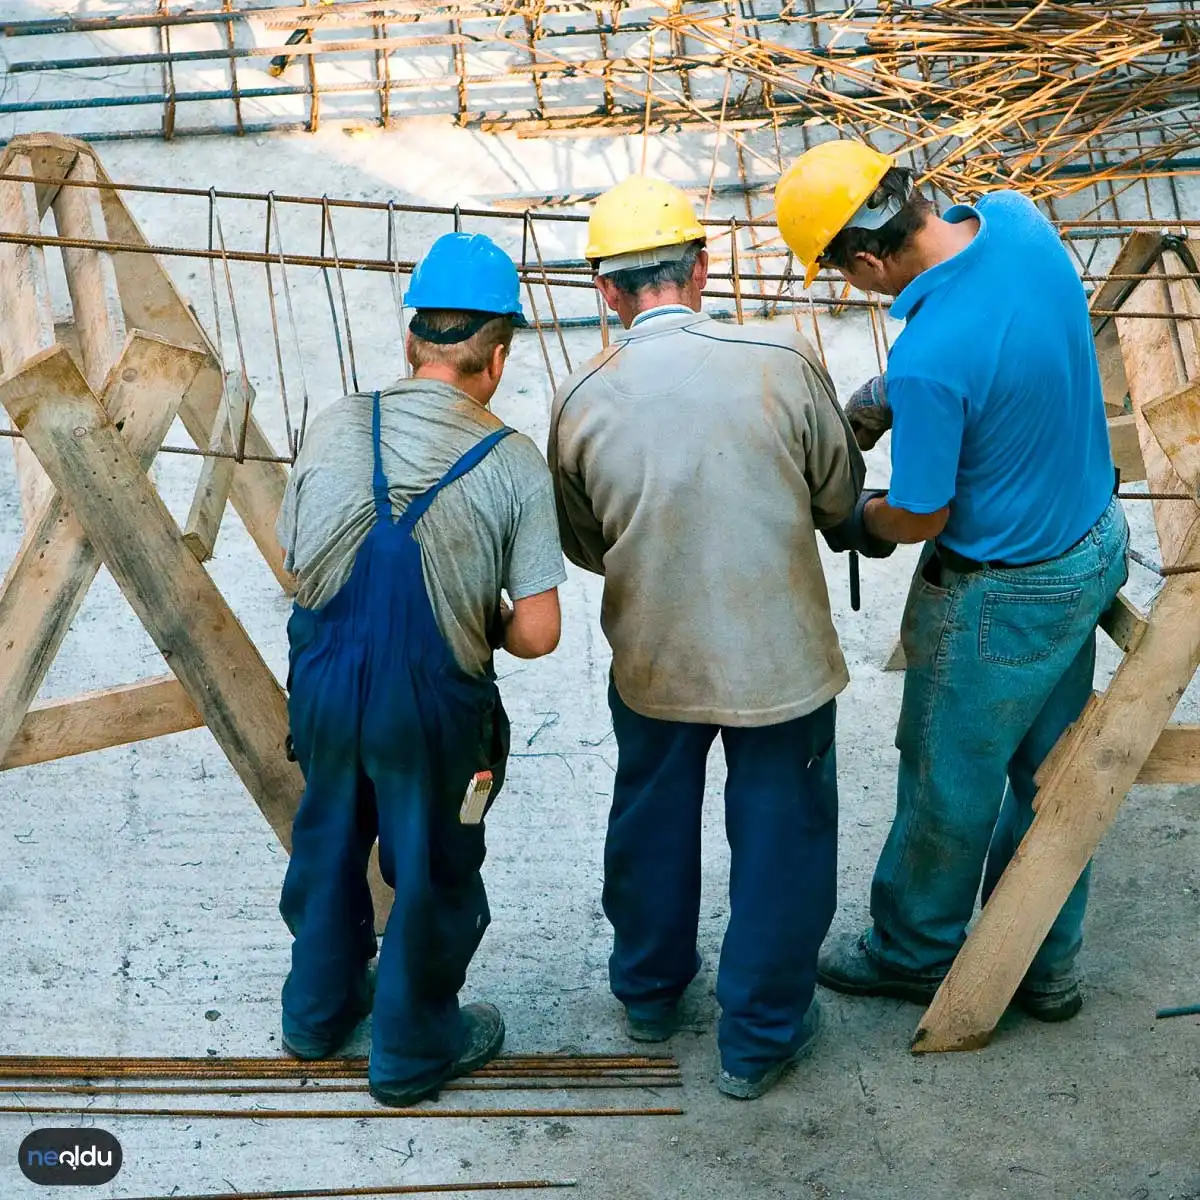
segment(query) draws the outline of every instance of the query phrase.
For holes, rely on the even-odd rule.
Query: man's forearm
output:
[[[884,495],[869,501],[864,512],[864,523],[869,533],[882,540],[900,544],[917,544],[936,538],[945,527],[950,512],[948,506],[929,514],[918,514],[890,505]]]

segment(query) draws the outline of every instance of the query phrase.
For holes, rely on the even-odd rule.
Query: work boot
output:
[[[940,984],[941,979],[924,979],[897,972],[880,963],[871,956],[867,948],[867,932],[860,934],[841,934],[827,941],[818,957],[817,980],[824,987],[844,995],[889,997],[926,1005],[932,1000]]]
[[[680,1002],[675,1002],[666,1007],[658,1007],[639,1010],[632,1007],[626,1007],[626,1025],[628,1036],[635,1041],[645,1043],[660,1043],[669,1040],[679,1029],[681,1023]]]
[[[322,1036],[313,1036],[297,1029],[282,1032],[281,1042],[284,1050],[290,1057],[304,1061],[313,1061],[329,1058],[349,1040],[361,1022],[371,1013],[375,987],[375,973],[373,969],[365,968],[357,981],[345,1009],[328,1033]]]
[[[1044,980],[1024,980],[1018,988],[1013,1002],[1027,1014],[1043,1022],[1053,1023],[1066,1021],[1078,1014],[1084,1003],[1077,979],[1073,973]]]
[[[821,1009],[815,997],[809,1006],[802,1023],[802,1039],[800,1045],[790,1056],[767,1068],[764,1073],[753,1078],[735,1076],[725,1070],[721,1071],[717,1085],[719,1092],[736,1099],[750,1100],[759,1098],[777,1084],[787,1070],[811,1051],[820,1030],[821,1020]]]
[[[505,1027],[502,1015],[494,1005],[486,1003],[476,1003],[463,1006],[461,1011],[466,1029],[466,1036],[463,1049],[457,1059],[441,1072],[431,1078],[393,1085],[370,1083],[370,1094],[380,1103],[388,1107],[405,1108],[410,1107],[426,1099],[436,1098],[445,1082],[479,1070],[499,1054],[504,1044]]]

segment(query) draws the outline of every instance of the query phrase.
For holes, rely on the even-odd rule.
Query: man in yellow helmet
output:
[[[759,1097],[812,1042],[819,1018],[813,1000],[816,957],[835,908],[837,808],[833,699],[849,681],[831,618],[815,533],[850,515],[863,484],[863,464],[826,372],[810,345],[790,328],[722,326],[700,312],[708,268],[704,231],[684,193],[664,183],[634,176],[599,198],[590,217],[586,255],[596,270],[596,286],[625,328],[607,349],[574,372],[555,397],[548,448],[562,538],[569,559],[605,578],[601,623],[613,653],[609,699],[619,751],[605,856],[604,909],[615,931],[609,978],[635,1040],[665,1041],[679,1025],[681,997],[698,970],[701,816],[708,751],[720,734],[727,764],[726,823],[731,848],[730,915],[719,971],[721,1091],[738,1098]]]
[[[861,388],[847,408],[865,446],[892,426],[890,490],[865,494],[851,522],[830,535],[834,549],[860,549],[864,540],[928,544],[910,590],[901,633],[908,669],[896,741],[900,751],[896,816],[876,869],[871,895],[872,928],[836,941],[822,954],[818,979],[839,992],[929,1002],[963,942],[982,877],[985,901],[1031,822],[1037,768],[1093,692],[1096,621],[1125,581],[1128,532],[1118,499],[1085,292],[1053,227],[1027,198],[1009,191],[985,195],[975,207],[956,205],[941,218],[890,158],[856,142],[834,141],[806,152],[781,178],[775,195],[781,233],[814,278],[819,265],[831,266],[856,287],[896,297],[891,314],[907,323],[891,350],[886,375]],[[1083,1004],[1074,970],[1087,894],[1086,870],[1032,963],[1016,999],[1029,1014],[1048,1022],[1072,1018]]]

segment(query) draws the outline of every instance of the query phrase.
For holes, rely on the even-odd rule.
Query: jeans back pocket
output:
[[[1006,665],[1020,665],[1038,662],[1049,658],[1072,628],[1083,593],[1083,588],[1072,588],[1054,592],[1011,593],[991,592],[984,596],[980,633],[980,654],[985,661]]]

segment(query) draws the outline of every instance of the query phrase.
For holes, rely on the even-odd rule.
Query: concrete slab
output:
[[[711,1200],[1049,1197],[1142,1200],[1200,1197],[1200,1019],[1153,1022],[1156,1006],[1200,1001],[1195,934],[1200,908],[1200,788],[1138,788],[1099,854],[1083,968],[1089,1001],[1078,1021],[1054,1029],[1010,1015],[985,1053],[913,1059],[906,1048],[920,1011],[899,1003],[824,998],[828,1024],[812,1060],[762,1102],[740,1105],[715,1094],[713,974],[727,913],[719,751],[710,765],[701,945],[708,965],[688,996],[687,1027],[670,1045],[684,1065],[683,1118],[297,1122],[107,1119],[125,1145],[126,1167],[103,1196],[539,1177],[577,1177],[579,1197]],[[288,937],[275,909],[285,856],[208,733],[202,730],[0,777],[0,962],[0,1054],[264,1054],[278,1049],[278,991],[288,964]],[[598,627],[598,581],[573,570],[564,589],[564,643],[548,661],[498,663],[516,750],[506,791],[489,824],[488,883],[494,918],[466,989],[505,1008],[513,1051],[630,1050],[607,986],[608,930],[599,907],[602,840],[615,756],[604,693],[609,654]],[[638,165],[638,140],[532,144],[421,124],[378,136],[123,144],[102,149],[112,177],[147,182],[452,202],[526,188],[603,183]],[[843,560],[825,559],[836,616],[854,680],[841,702],[841,930],[864,924],[869,877],[893,809],[894,729],[902,678],[880,672],[895,633],[913,554],[863,565],[864,611],[850,613]],[[47,681],[48,696],[159,673],[162,661],[103,572]],[[211,570],[274,669],[283,671],[287,605],[235,517],[227,518]],[[304,383],[316,409],[341,392],[324,281],[295,272],[301,355],[286,358],[294,414]],[[360,384],[383,384],[399,370],[398,329],[386,279],[347,279]],[[283,417],[261,274],[235,269],[248,368],[260,395],[257,414],[282,447]],[[544,442],[550,394],[536,337],[522,335],[495,408],[507,420]],[[868,326],[854,315],[822,323],[831,370],[844,391],[876,371]],[[194,238],[205,208],[139,195],[131,203],[154,242]],[[29,1129],[68,1121],[0,1115],[0,1197],[38,1196],[16,1169],[15,1147]],[[10,455],[0,453],[0,562],[8,562],[22,534]],[[652,169],[691,179],[710,153],[697,138],[656,144]],[[162,455],[157,476],[173,513],[185,517],[198,463]],[[206,266],[175,261],[170,268],[211,329],[213,303]],[[378,244],[380,224],[338,217],[340,252]],[[401,254],[416,254],[441,227],[412,217],[400,221]],[[222,203],[230,244],[259,237],[251,213]],[[626,1100],[624,1093],[536,1094],[553,1106]],[[568,335],[576,362],[598,346],[595,330]],[[548,258],[577,253],[566,230],[541,245]],[[1141,546],[1152,545],[1148,511],[1129,505]],[[286,232],[300,250],[320,226],[297,220]],[[872,479],[886,483],[885,449],[872,454]],[[1197,720],[1194,688],[1176,716]],[[1113,669],[1115,652],[1103,645],[1100,679]],[[583,293],[572,312],[594,311]]]

